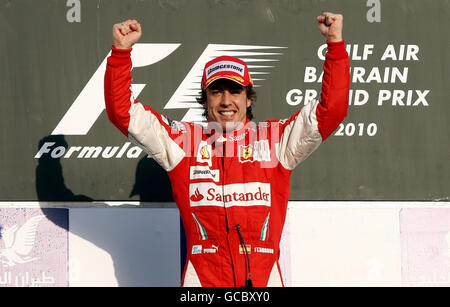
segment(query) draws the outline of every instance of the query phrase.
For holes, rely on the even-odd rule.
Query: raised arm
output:
[[[320,32],[324,35],[327,40],[328,50],[325,57],[324,70],[320,103],[317,107],[317,115],[318,127],[323,141],[330,136],[347,115],[349,91],[350,87],[349,60],[348,55],[345,49],[345,43],[342,37],[343,23],[343,16],[340,14],[333,14],[325,11],[323,14],[317,17],[318,25]]]
[[[308,103],[299,111],[284,122],[280,130],[280,135],[279,158],[281,164],[287,169],[291,170],[310,155],[322,142],[330,136],[347,115],[350,84],[349,61],[348,55],[345,48],[345,43],[342,38],[343,20],[343,15],[328,13],[324,13],[317,17],[318,26],[320,31],[326,38],[328,47],[328,51],[325,56],[324,71],[322,85],[322,91],[319,100],[314,100]]]
[[[129,111],[132,105],[134,99],[131,90],[132,77],[130,72],[132,67],[131,56],[132,46],[139,40],[142,35],[141,25],[135,20],[128,20],[122,23],[114,24],[112,33],[113,39],[112,53],[107,62],[107,66],[104,83],[105,89],[105,100],[107,113],[110,120],[124,135],[128,137],[128,131],[130,119],[130,115]]]
[[[132,46],[140,39],[142,32],[140,24],[135,20],[129,20],[122,23],[113,25],[113,43],[111,56],[108,58],[104,81],[105,105],[109,120],[131,141],[142,148],[156,160],[166,171],[171,171],[181,160],[186,154],[180,146],[182,138],[178,138],[182,131],[170,128],[170,123],[167,118],[159,114],[158,112],[134,99],[131,89],[132,78],[131,73],[132,64],[131,57]]]

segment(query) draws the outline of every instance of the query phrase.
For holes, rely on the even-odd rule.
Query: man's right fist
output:
[[[128,49],[132,47],[136,42],[138,42],[142,34],[141,25],[135,20],[128,20],[118,24],[113,25],[113,39],[114,47],[118,49]]]

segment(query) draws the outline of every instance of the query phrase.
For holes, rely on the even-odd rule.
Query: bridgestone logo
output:
[[[235,72],[241,75],[242,76],[244,76],[244,65],[239,64],[239,63],[228,61],[223,61],[212,64],[208,69],[207,68],[206,79],[208,79],[214,74],[221,71],[230,71]]]
[[[190,169],[190,179],[211,179],[216,182],[220,181],[219,180],[219,170],[215,169],[211,169],[207,166],[191,166]]]
[[[194,175],[199,175],[197,174],[203,175],[201,174],[207,175],[205,174],[210,174],[211,172],[207,170],[202,171],[200,170],[195,170],[194,173]]]

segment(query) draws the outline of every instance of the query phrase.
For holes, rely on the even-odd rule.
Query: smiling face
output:
[[[220,79],[215,81],[206,89],[207,97],[206,105],[208,114],[208,122],[217,122],[222,128],[224,132],[231,132],[243,127],[247,118],[247,108],[251,106],[252,100],[247,97],[246,88],[237,83],[227,79]]]

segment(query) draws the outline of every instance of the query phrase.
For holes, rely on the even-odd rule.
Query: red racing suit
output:
[[[151,108],[134,99],[130,89],[132,78],[130,71],[132,67],[130,51],[112,48],[112,55],[108,58],[104,84],[106,108],[109,119],[123,134],[149,154],[167,171],[172,185],[174,199],[180,211],[187,239],[187,257],[182,279],[182,286],[244,286],[250,278],[254,286],[284,286],[278,261],[280,253],[279,246],[284,224],[289,194],[290,176],[294,168],[311,154],[339,125],[347,114],[350,78],[348,55],[343,41],[336,43],[328,42],[320,100],[312,100],[289,118],[281,120],[267,120],[258,124],[248,121],[242,129],[229,133],[224,133],[213,125],[204,126],[194,123],[171,121]]]

